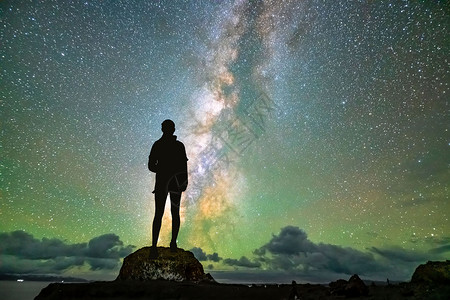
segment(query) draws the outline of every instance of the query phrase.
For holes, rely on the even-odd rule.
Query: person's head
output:
[[[168,119],[167,119],[163,121],[161,125],[161,129],[164,134],[170,134],[170,135],[174,133],[175,131],[175,124],[172,120]]]

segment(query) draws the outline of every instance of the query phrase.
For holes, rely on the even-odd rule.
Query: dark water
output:
[[[22,282],[12,281],[0,281],[0,299],[5,300],[31,300],[35,298],[40,292],[44,287],[48,286],[51,282],[26,281]]]

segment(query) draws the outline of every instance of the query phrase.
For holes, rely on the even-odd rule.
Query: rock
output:
[[[116,281],[106,282],[74,283],[53,283],[43,290],[34,300],[72,300],[76,299],[91,300],[166,300],[182,299],[185,300],[246,300],[250,299],[265,300],[287,300],[289,294],[292,288],[292,285],[282,284],[260,284],[252,286],[240,284],[231,284],[183,282],[164,280],[136,281],[134,280]],[[329,299],[328,289],[321,285],[307,285],[297,284],[297,288],[302,300],[321,299]]]
[[[345,291],[345,288],[348,283],[347,281],[342,279],[338,279],[337,281],[332,282],[329,284],[330,288],[330,293],[333,295],[344,295]]]
[[[411,283],[416,283],[439,284],[450,284],[450,260],[440,262],[438,261],[432,262],[434,261],[429,261],[425,264],[419,265],[416,269],[412,276]]]
[[[352,297],[363,296],[367,296],[368,294],[368,288],[362,280],[355,274],[350,278],[346,288],[346,296]]]
[[[199,282],[203,281],[210,282],[215,282],[210,274],[205,274],[201,263],[194,257],[193,253],[178,248],[173,253],[170,248],[162,247],[158,247],[159,256],[155,259],[150,259],[150,247],[144,247],[129,255],[125,258],[116,281],[133,280],[147,281],[152,280],[161,280],[184,281]]]
[[[330,288],[330,293],[333,295],[352,297],[367,296],[369,289],[361,279],[355,274],[348,281],[341,279],[338,280],[329,284]]]

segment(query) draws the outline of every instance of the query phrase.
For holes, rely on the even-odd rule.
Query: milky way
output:
[[[152,189],[155,177],[145,168],[151,145],[161,136],[160,123],[168,117],[176,122],[176,135],[185,144],[189,161],[189,186],[182,200],[182,224],[178,246],[217,254],[229,260],[212,259],[210,268],[227,271],[231,267],[276,269],[273,265],[262,266],[255,249],[266,249],[278,233],[308,241],[319,254],[335,247],[350,247],[362,257],[388,257],[388,251],[418,251],[421,260],[442,258],[450,239],[448,98],[449,90],[450,17],[444,1],[264,1],[1,1],[1,55],[2,143],[0,232],[22,230],[38,238],[58,238],[75,244],[109,233],[117,234],[125,245],[148,246],[154,207]],[[166,210],[160,242],[161,246],[170,240],[170,212]],[[306,260],[295,258],[304,269]]]

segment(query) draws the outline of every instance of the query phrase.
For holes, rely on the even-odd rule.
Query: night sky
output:
[[[154,175],[146,169],[150,147],[161,135],[161,121],[171,118],[176,124],[176,135],[185,145],[189,161],[189,186],[182,199],[182,222],[178,246],[193,251],[206,270],[222,281],[318,282],[346,278],[357,272],[362,278],[408,280],[417,264],[450,257],[449,151],[450,17],[448,1],[274,1],[5,1],[1,1],[1,69],[0,74],[1,132],[0,273],[58,274],[91,278],[115,278],[123,256],[151,243],[151,222],[154,210]],[[170,245],[170,212],[166,209],[159,245]]]

